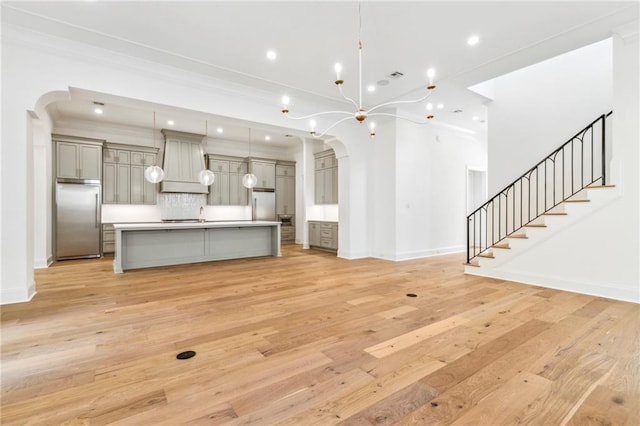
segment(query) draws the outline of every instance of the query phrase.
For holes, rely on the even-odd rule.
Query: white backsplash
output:
[[[198,219],[200,215],[200,208],[207,206],[206,194],[172,193],[160,193],[158,196],[158,205],[160,206],[162,219]]]

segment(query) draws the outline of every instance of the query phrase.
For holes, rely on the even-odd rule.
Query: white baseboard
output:
[[[14,287],[12,288],[2,289],[0,296],[0,305],[29,302],[36,294],[35,287],[35,282],[32,282],[27,289]]]
[[[396,261],[400,261],[416,259],[430,257],[443,255],[455,253],[461,253],[466,251],[466,246],[454,246],[452,247],[447,247],[432,249],[416,251],[396,253],[394,260]]]
[[[46,259],[42,259],[42,258],[34,260],[34,268],[37,269],[43,269],[47,268],[53,263],[53,259],[52,256],[51,256]]]
[[[636,303],[640,303],[640,288],[626,288],[612,285],[608,283],[577,281],[573,281],[532,274],[524,274],[516,272],[493,269],[489,271],[481,268],[466,268],[466,274],[516,282],[548,288],[577,293]]]

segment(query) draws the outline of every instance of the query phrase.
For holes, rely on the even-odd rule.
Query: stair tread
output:
[[[527,239],[528,237],[526,235],[522,234],[511,234],[513,235],[510,235],[506,238],[508,238]]]
[[[567,202],[571,203],[576,202],[590,202],[590,200],[588,199],[568,199],[563,201],[563,202]]]
[[[511,249],[511,248],[508,243],[503,243],[505,244],[496,244],[491,246],[492,248],[503,249]]]
[[[590,189],[608,188],[611,188],[617,186],[612,184],[601,185],[597,185],[593,184],[585,187],[585,188]]]
[[[546,212],[548,213],[543,213],[543,215],[549,215],[553,216],[558,215],[568,215],[568,213],[564,212]]]
[[[473,261],[471,262],[464,263],[465,267],[466,266],[481,267],[480,266],[477,262]]]
[[[491,253],[480,253],[482,254],[478,254],[477,257],[490,258],[495,258],[495,256]]]
[[[542,228],[547,227],[547,225],[543,224],[527,224],[523,226],[526,227],[532,227],[537,228],[535,227]]]

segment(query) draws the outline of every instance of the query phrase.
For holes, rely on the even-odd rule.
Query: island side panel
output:
[[[207,230],[209,246],[208,258],[212,260],[220,260],[251,257],[268,256],[273,254],[272,243],[272,226],[252,226],[250,227],[222,228],[212,228]]]
[[[124,269],[128,269],[181,264],[201,262],[209,260],[205,250],[205,229],[173,229],[126,231],[123,236],[124,248],[122,259]]]
[[[281,249],[281,234],[280,223],[278,223],[278,224],[272,227],[272,250],[271,254],[278,257],[282,256]]]
[[[122,260],[123,247],[122,244],[122,229],[115,229],[115,241],[114,254],[113,267],[115,273],[123,273]]]

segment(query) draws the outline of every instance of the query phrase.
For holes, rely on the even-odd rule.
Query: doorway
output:
[[[486,170],[471,168],[467,168],[467,214],[469,214],[482,205],[487,199],[487,174]]]

